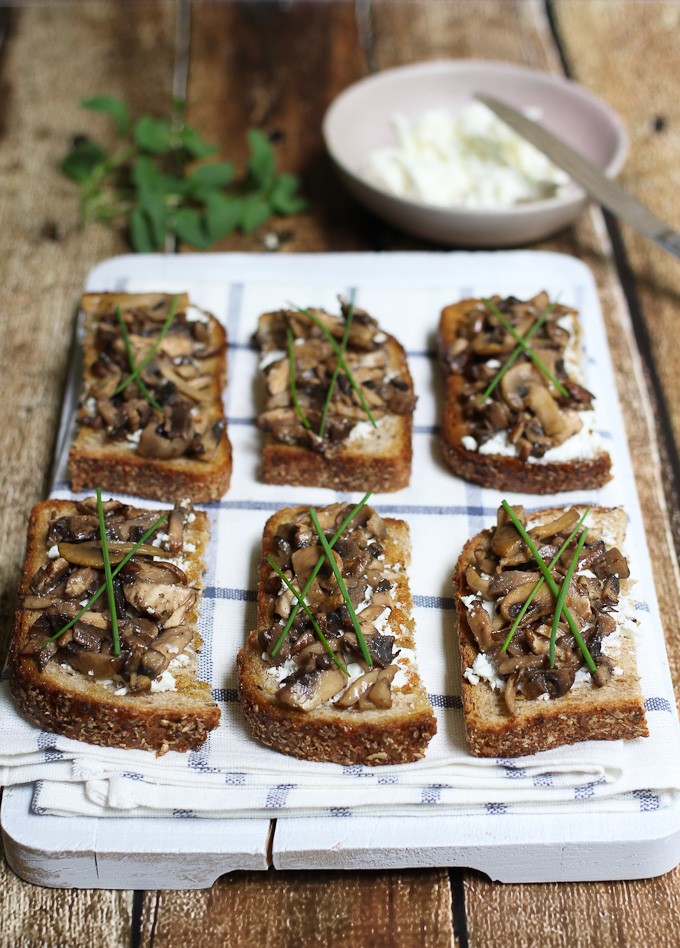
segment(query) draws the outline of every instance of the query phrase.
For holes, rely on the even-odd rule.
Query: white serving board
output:
[[[454,816],[435,813],[409,818],[353,815],[349,818],[203,819],[55,817],[31,811],[33,786],[5,789],[0,817],[8,860],[20,876],[41,885],[98,888],[186,888],[210,886],[219,875],[234,870],[316,868],[339,869],[462,866],[477,869],[502,882],[574,881],[641,878],[664,873],[680,862],[680,804],[641,813],[591,813],[584,822],[554,814],[480,813],[479,808]],[[565,287],[592,286],[591,276],[581,261],[553,254],[523,251],[479,254],[447,253],[416,254],[125,256],[106,261],[89,274],[87,290],[119,289],[146,281],[148,288],[175,290],[181,285],[214,287],[235,280],[315,284],[333,277],[340,291],[359,284],[396,301],[398,292],[385,290],[391,274],[414,275],[420,286],[432,287],[432,312],[428,313],[427,349],[433,349],[439,301],[450,280],[449,302],[461,296],[495,292],[528,296],[545,287],[554,295]],[[642,530],[639,505],[633,488],[623,496],[609,493],[604,502],[625,503],[633,527]],[[529,255],[535,265],[536,278],[517,282],[514,263]],[[630,456],[617,459],[626,483],[632,483]],[[605,338],[599,314],[593,337],[600,346]],[[615,423],[622,424],[618,404],[607,405]],[[436,384],[436,363],[432,363],[432,384]],[[430,502],[444,503],[443,498],[428,496]],[[643,544],[643,566],[650,570]],[[578,306],[580,299],[560,299]],[[606,371],[612,376],[607,355]]]

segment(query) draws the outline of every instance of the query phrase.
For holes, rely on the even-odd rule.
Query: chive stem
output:
[[[549,660],[550,668],[553,668],[555,663],[555,650],[558,626],[561,613],[564,605],[571,580],[579,559],[580,554],[586,539],[588,532],[588,528],[584,528],[580,536],[573,556],[562,583],[556,605],[552,624],[550,641],[549,656]]]
[[[58,639],[62,634],[70,629],[91,607],[101,596],[108,587],[104,582],[76,615],[56,633],[45,640],[41,643],[41,647],[48,642]],[[164,513],[143,535],[140,539],[126,555],[112,572],[112,579],[114,579],[130,559],[134,556],[137,551],[168,517],[168,513]]]
[[[332,548],[359,511],[361,510],[371,496],[371,492],[367,492],[361,500],[353,509],[341,524],[328,545]],[[291,612],[284,628],[270,654],[275,657],[296,617],[300,607],[297,603]],[[321,554],[307,582],[301,592],[303,600],[307,594],[325,561],[325,554]]]
[[[333,572],[344,599],[364,658],[369,668],[373,668],[373,661],[368,649],[360,624],[346,586],[327,539],[321,527],[315,510],[310,507],[310,517],[314,526],[329,564]]]
[[[355,379],[334,337],[323,323],[310,311],[289,302],[288,304],[311,319],[314,324],[322,331],[334,352],[342,369],[345,373],[360,402],[361,406],[366,413],[373,427],[377,429],[377,424],[360,388]]]
[[[501,654],[506,651],[511,641],[530,605],[540,589],[546,581],[541,577],[530,594],[514,621],[501,649]],[[564,542],[550,563],[548,568],[552,570],[558,562],[564,552],[572,541],[587,516],[591,508],[587,508],[568,537]]]
[[[268,555],[267,561],[297,600],[302,609],[303,609],[312,623],[314,629],[327,652],[338,667],[349,677],[349,672],[346,666],[338,657],[331,647],[328,641],[300,592],[299,593],[277,564],[271,555]]]
[[[514,364],[523,350],[523,346],[518,344],[492,380],[483,394],[481,400],[483,405],[485,403],[506,373]],[[544,310],[537,320],[522,338],[526,345],[543,324],[556,305],[556,301],[549,304]]]
[[[502,505],[518,531],[520,535],[534,557],[548,585],[556,599],[559,597],[559,590],[546,563],[544,562],[531,538],[507,501],[503,500]],[[581,636],[577,626],[565,603],[561,610],[582,653],[588,667],[592,673],[596,673],[597,668]]]
[[[114,654],[117,658],[120,654],[120,645],[116,607],[107,537],[101,490],[98,486],[96,490],[97,506],[103,561],[109,607]]]
[[[120,306],[116,304],[115,309],[115,313],[118,320],[126,351],[129,367],[134,372],[137,367],[129,336],[128,330],[121,311]],[[161,406],[151,394],[140,376],[138,376],[135,381],[143,396],[150,405],[158,411],[162,411]]]
[[[299,403],[297,391],[295,368],[294,345],[294,335],[290,326],[286,326],[288,356],[289,368],[289,381],[293,405],[303,427],[309,429],[311,424],[305,413]]]
[[[562,396],[569,398],[569,393],[566,389],[555,377],[545,365],[540,358],[518,333],[513,325],[495,305],[491,300],[485,299],[481,300],[487,307],[498,319],[507,331],[512,335],[536,366],[544,375],[548,380],[552,382]]]
[[[328,413],[333,394],[341,368],[340,361],[337,360],[331,379],[324,406],[320,425],[319,436],[323,438]],[[345,329],[340,348],[343,358],[346,351],[354,315],[354,294],[352,294],[347,314]]]
[[[179,300],[179,295],[175,295],[171,300],[167,316],[159,333],[150,351],[127,378],[122,381],[114,391],[114,395],[118,394],[122,391],[132,382],[137,380],[154,357],[161,343],[168,331],[175,316]]]

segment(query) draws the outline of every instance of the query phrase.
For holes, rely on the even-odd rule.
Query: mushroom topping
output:
[[[144,581],[135,581],[130,583],[126,582],[123,587],[126,600],[139,612],[152,616],[160,622],[161,628],[170,628],[182,624],[187,614],[197,600],[197,594],[195,590],[189,587]]]
[[[53,560],[51,560],[37,571],[31,582],[31,590],[38,595],[42,596],[55,590],[62,582],[69,570],[69,562],[62,557],[58,557]]]
[[[326,670],[317,669],[309,671],[304,668],[285,679],[282,686],[277,695],[279,700],[290,707],[305,711],[310,711],[335,697],[344,687],[347,679],[343,672],[337,667],[333,666]]]

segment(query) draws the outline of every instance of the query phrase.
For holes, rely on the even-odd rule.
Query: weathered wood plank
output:
[[[124,16],[116,1],[32,7],[11,11],[9,29],[0,57],[3,116],[0,126],[0,219],[0,258],[3,262],[0,302],[3,324],[0,370],[3,380],[3,424],[0,428],[1,485],[0,530],[3,540],[0,562],[1,619],[0,652],[4,653],[19,567],[23,554],[27,512],[44,495],[69,355],[75,307],[88,269],[103,258],[126,249],[123,241],[108,230],[94,226],[83,233],[77,230],[77,191],[57,170],[72,134],[86,131],[104,138],[108,133],[108,123],[78,109],[78,100],[97,93],[114,93],[126,99],[135,110],[169,111],[174,58],[174,7],[164,3],[126,5]],[[7,945],[119,945],[129,943],[132,893],[48,890],[23,884],[1,860],[0,867],[0,942]]]
[[[236,874],[221,878],[211,890],[197,893],[165,892],[158,894],[156,904],[147,898],[143,915],[140,944],[154,947],[203,945],[209,939],[234,948],[249,948],[253,945],[265,945],[269,948],[361,946],[367,948],[426,946],[430,948],[448,948],[452,944],[451,899],[446,870],[391,872],[271,872],[264,874]]]

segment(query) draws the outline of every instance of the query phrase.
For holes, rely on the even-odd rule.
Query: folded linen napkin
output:
[[[432,254],[373,256],[337,255],[309,258],[213,256],[145,259],[121,258],[108,262],[90,278],[88,288],[127,290],[184,290],[226,323],[230,338],[230,383],[225,396],[234,457],[233,484],[223,501],[208,506],[212,532],[200,628],[205,643],[199,666],[222,710],[222,723],[200,751],[156,757],[146,752],[101,748],[42,732],[22,719],[12,705],[6,681],[0,684],[0,706],[5,724],[0,738],[0,784],[36,782],[35,811],[104,816],[147,816],[189,812],[204,816],[307,815],[332,811],[424,814],[436,809],[458,812],[486,806],[525,809],[601,808],[607,811],[653,809],[674,803],[680,790],[680,734],[635,486],[595,289],[590,273],[579,261],[553,254],[519,252],[500,255]],[[467,751],[464,738],[450,577],[465,539],[494,521],[501,494],[457,480],[442,464],[436,445],[437,385],[432,335],[441,306],[464,296],[506,293],[527,297],[544,288],[581,311],[587,352],[586,383],[597,397],[598,428],[614,461],[615,481],[598,491],[560,495],[556,502],[624,504],[629,517],[631,572],[639,580],[635,590],[641,680],[651,737],[629,742],[588,742],[512,761],[474,758]],[[356,299],[405,345],[419,398],[415,420],[412,486],[395,494],[375,495],[370,502],[384,515],[402,518],[410,524],[412,544],[411,589],[414,597],[419,667],[438,719],[438,731],[421,762],[395,767],[348,767],[299,761],[263,747],[252,740],[240,715],[235,678],[235,655],[256,620],[256,569],[263,526],[272,512],[287,504],[324,504],[341,497],[330,490],[264,485],[258,479],[260,437],[254,425],[254,386],[258,358],[249,341],[260,313],[292,301],[334,308],[336,293],[356,290]],[[63,451],[57,467],[53,496],[70,497]],[[556,500],[513,494],[512,500],[534,510]],[[64,430],[74,401],[66,398]]]

